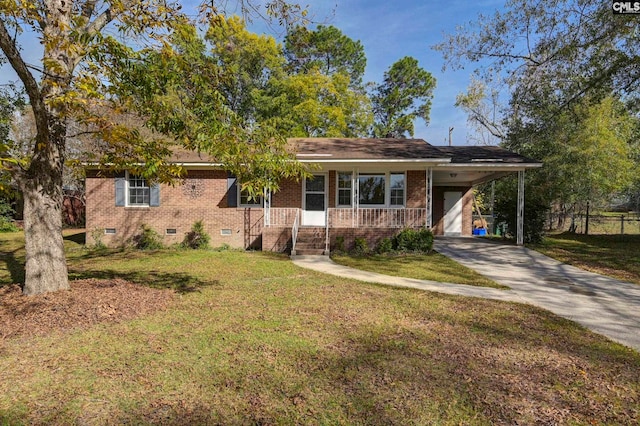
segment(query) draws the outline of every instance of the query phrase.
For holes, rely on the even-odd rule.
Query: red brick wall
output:
[[[292,237],[291,228],[275,227],[271,227],[269,228],[264,228],[262,240],[262,250],[266,251],[285,252],[289,253],[291,249]]]
[[[291,178],[280,183],[280,187],[279,191],[273,194],[271,199],[273,208],[300,208],[302,205],[302,181],[296,181]]]
[[[263,210],[259,208],[247,209],[227,206],[227,173],[220,170],[191,170],[184,181],[180,181],[174,186],[162,185],[160,193],[160,207],[115,207],[115,189],[113,175],[101,174],[94,170],[88,170],[86,184],[87,207],[86,211],[87,244],[95,244],[94,233],[107,245],[116,246],[124,244],[137,234],[141,223],[145,223],[162,235],[166,245],[180,243],[195,221],[202,220],[211,238],[211,246],[219,246],[226,243],[233,247],[254,248],[283,251],[290,240],[290,230],[273,230],[263,235]],[[443,234],[444,191],[463,191],[463,235],[472,235],[472,193],[470,187],[443,187],[433,186],[433,212],[434,234]],[[406,204],[407,208],[424,208],[426,197],[425,171],[407,171]],[[337,235],[343,235],[348,248],[352,247],[354,237],[367,237],[373,249],[381,238],[393,236],[399,229],[357,229],[339,228],[331,232],[332,246]],[[272,195],[272,207],[302,207],[302,181],[288,180],[281,183],[280,191]],[[336,205],[336,171],[329,171],[328,198],[330,208]],[[116,235],[104,235],[105,228],[115,228]],[[166,235],[166,229],[176,229],[176,235]],[[222,229],[231,231],[231,235],[221,235]]]
[[[219,246],[225,243],[233,247],[260,247],[263,221],[263,212],[261,208],[246,209],[227,206],[227,175],[225,171],[217,170],[207,170],[189,171],[184,181],[179,181],[175,186],[161,185],[159,207],[115,207],[115,185],[113,175],[99,175],[97,171],[88,170],[86,180],[87,208],[86,213],[87,245],[95,244],[94,233],[99,236],[104,244],[111,246],[117,246],[125,244],[139,232],[140,224],[145,223],[161,235],[166,245],[182,242],[185,233],[189,232],[194,222],[200,220],[204,222],[206,232],[211,236],[211,246]],[[108,235],[104,233],[105,228],[115,228],[116,235]],[[170,228],[177,230],[176,235],[167,235],[166,230]],[[231,235],[221,235],[222,229],[231,231]]]
[[[426,208],[426,171],[409,171],[407,171],[406,178],[407,185],[406,204],[407,208]]]
[[[451,191],[462,192],[463,196],[462,201],[462,235],[468,236],[472,235],[472,211],[473,193],[471,187],[433,186],[433,230],[435,235],[444,235],[444,193]]]
[[[336,208],[337,190],[337,171],[332,170],[329,171],[328,192],[328,208]]]

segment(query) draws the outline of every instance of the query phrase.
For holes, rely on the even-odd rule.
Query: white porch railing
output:
[[[427,225],[427,210],[423,208],[370,208],[350,209],[330,208],[328,211],[328,222],[332,228],[342,227],[365,228],[391,228],[424,227]]]
[[[267,208],[268,212],[265,216],[265,227],[288,227],[293,226],[294,222],[299,215],[300,209],[296,208]]]
[[[342,208],[329,208],[327,211],[327,227],[334,228],[390,228],[423,227],[427,226],[427,210],[423,208],[362,208],[358,209]],[[269,208],[268,214],[265,214],[265,227],[292,227],[296,221],[299,227],[301,224],[301,209],[295,208]]]

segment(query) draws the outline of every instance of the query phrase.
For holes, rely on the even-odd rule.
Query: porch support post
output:
[[[521,169],[518,173],[518,189],[517,212],[517,245],[524,245],[524,223],[525,191],[524,185],[525,171]]]
[[[359,228],[359,198],[358,189],[359,191],[358,184],[359,181],[358,176],[358,169],[354,168],[352,172],[352,195],[353,199],[352,200],[353,209],[352,214],[352,228]]]
[[[270,224],[270,217],[271,195],[271,191],[266,188],[265,188],[263,193],[264,197],[264,226],[269,228]]]
[[[430,167],[426,169],[426,221],[425,225],[427,229],[431,229],[432,227],[433,198],[433,169]]]

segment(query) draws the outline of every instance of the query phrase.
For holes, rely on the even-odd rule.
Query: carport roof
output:
[[[539,164],[540,162],[535,160],[515,153],[500,147],[494,146],[437,146],[436,148],[451,159],[451,163],[465,164],[466,163],[478,163],[519,164]]]

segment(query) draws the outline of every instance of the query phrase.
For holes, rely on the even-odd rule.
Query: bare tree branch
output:
[[[49,132],[48,125],[46,118],[44,101],[41,95],[38,83],[29,70],[27,65],[22,58],[20,52],[16,46],[15,39],[11,38],[4,23],[0,20],[0,47],[3,51],[7,59],[24,85],[27,94],[34,112],[39,111],[40,114],[35,113],[36,119],[36,124],[39,133],[46,137]]]

